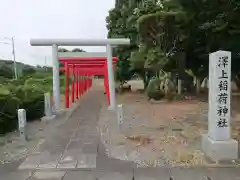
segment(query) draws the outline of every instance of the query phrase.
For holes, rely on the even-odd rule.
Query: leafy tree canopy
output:
[[[209,53],[219,50],[226,50],[232,52],[232,72],[235,74],[240,74],[240,24],[238,17],[240,14],[240,4],[238,0],[148,0],[117,0],[114,9],[110,10],[107,19],[108,36],[118,38],[130,38],[132,46],[116,48],[114,52],[117,54],[120,60],[130,60],[130,69],[121,70],[121,72],[132,70],[143,75],[139,76],[146,80],[146,76],[162,69],[169,71],[181,70],[180,66],[184,68],[192,71],[195,76],[202,78],[208,76]]]

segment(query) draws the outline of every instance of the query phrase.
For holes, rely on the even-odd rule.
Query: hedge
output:
[[[17,113],[17,109],[26,109],[27,121],[32,121],[41,118],[44,114],[44,92],[52,92],[52,76],[50,72],[49,74],[43,73],[37,73],[17,80],[9,80],[4,78],[0,78],[0,134],[4,134],[8,132],[12,131],[16,129],[18,125]],[[61,92],[64,92],[65,88],[65,77],[60,75]]]
[[[38,86],[39,87],[34,87],[28,86],[24,85],[26,86],[20,86],[16,89],[15,94],[17,98],[21,99],[20,108],[26,110],[27,120],[30,121],[34,120],[43,116],[44,114],[44,93],[43,89]]]
[[[20,105],[20,101],[18,98],[14,97],[10,94],[5,96],[1,95],[0,98],[0,134],[4,134],[13,130],[16,129],[17,125],[17,109],[18,109]]]
[[[17,114],[17,110],[22,108],[26,110],[27,116],[27,121],[31,121],[39,118],[43,116],[44,114],[44,95],[43,91],[39,90],[42,88],[35,88],[24,86],[19,86],[14,89],[15,90],[10,91],[5,87],[0,87],[0,134],[4,134],[13,130],[17,128],[18,124]]]

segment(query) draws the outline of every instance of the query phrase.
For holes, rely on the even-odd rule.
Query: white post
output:
[[[109,87],[110,99],[110,103],[109,110],[115,110],[116,106],[115,92],[115,88],[114,75],[113,71],[112,54],[112,49],[111,45],[108,44],[106,47],[107,59],[108,76]]]
[[[26,133],[26,111],[23,109],[19,109],[18,112],[18,125],[19,129],[20,137],[23,141],[26,141],[27,138]]]
[[[51,101],[51,97],[50,93],[45,93],[44,96],[45,111],[45,116],[41,119],[44,120],[51,120],[55,118],[57,116],[53,115],[53,113]]]
[[[236,140],[231,139],[230,132],[230,122],[231,114],[230,116],[231,110],[230,104],[231,88],[231,52],[223,51],[218,51],[209,55],[209,103],[208,126],[208,134],[203,136],[203,149],[207,155],[214,160],[232,160],[237,158],[238,154],[238,144]]]
[[[119,125],[123,124],[123,105],[121,104],[117,106],[117,110],[118,120],[118,125],[121,126]]]
[[[52,116],[51,99],[49,98],[51,98],[50,95],[50,93],[45,93],[44,96],[45,112],[45,116],[50,117]]]
[[[178,94],[182,94],[182,80],[180,79],[178,79]]]
[[[60,85],[59,74],[59,70],[58,53],[58,47],[55,43],[53,46],[52,44],[52,58],[53,74],[53,96],[54,104],[56,112],[59,112],[60,110]]]

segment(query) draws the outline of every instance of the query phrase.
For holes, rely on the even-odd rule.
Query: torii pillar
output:
[[[29,43],[33,46],[52,46],[52,54],[53,76],[53,95],[54,103],[56,111],[57,112],[61,111],[60,106],[60,88],[59,71],[58,50],[58,46],[106,46],[107,56],[108,74],[109,86],[110,100],[110,104],[109,109],[114,111],[116,106],[115,87],[112,59],[112,46],[127,45],[131,44],[130,43],[130,39],[78,39],[31,39]]]

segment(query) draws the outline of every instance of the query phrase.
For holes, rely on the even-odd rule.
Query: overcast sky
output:
[[[47,56],[47,64],[51,65],[51,47],[30,47],[29,42],[29,38],[103,38],[107,38],[107,33],[105,19],[108,14],[108,10],[114,7],[115,0],[2,0],[0,8],[0,54],[0,59],[12,59],[12,53],[11,45],[3,44],[2,42],[10,42],[9,40],[5,40],[4,37],[15,37],[16,60],[29,64],[36,65],[44,65],[44,57]],[[105,51],[105,47],[81,47],[88,51]]]

